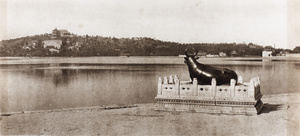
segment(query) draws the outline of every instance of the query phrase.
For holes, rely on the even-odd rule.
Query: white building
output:
[[[60,49],[62,45],[62,40],[47,40],[43,41],[43,47],[45,48],[49,48],[49,47],[53,48]]]
[[[264,50],[266,51],[262,51],[262,57],[272,57],[272,51],[270,50]]]
[[[222,52],[219,52],[219,56],[222,57],[226,57],[227,56],[226,53]]]

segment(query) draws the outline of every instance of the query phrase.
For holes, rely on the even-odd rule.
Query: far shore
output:
[[[131,57],[123,56],[96,56],[94,57],[30,57],[32,58],[26,57],[0,57],[0,64],[36,64],[69,63],[92,64],[184,64],[183,61],[184,60],[182,57],[174,56],[129,56]],[[294,57],[274,56],[276,57],[201,57],[197,60],[204,63],[209,64],[242,64],[246,62],[247,61],[255,62],[268,61],[300,61],[300,58]]]

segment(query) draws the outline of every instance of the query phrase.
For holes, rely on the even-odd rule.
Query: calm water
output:
[[[118,105],[142,103],[151,103],[155,102],[154,98],[157,92],[157,81],[158,77],[173,75],[178,75],[181,80],[189,80],[187,67],[184,63],[172,64],[115,64],[85,63],[81,62],[75,63],[48,63],[40,58],[38,63],[13,64],[15,63],[0,64],[1,112],[51,109],[108,105]],[[221,67],[226,67],[236,71],[239,76],[243,76],[244,82],[249,82],[250,79],[258,76],[261,80],[261,89],[263,94],[300,93],[300,62],[292,61],[240,61],[236,60],[232,61],[215,61],[209,61],[210,64]],[[178,60],[178,57],[173,59]]]

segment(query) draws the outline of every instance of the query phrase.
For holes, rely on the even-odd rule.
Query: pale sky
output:
[[[287,39],[288,19],[288,0],[7,0],[0,0],[2,11],[1,22],[2,26],[0,40],[20,37],[38,34],[51,33],[54,28],[65,29],[72,33],[82,35],[94,35],[115,37],[119,38],[146,37],[154,38],[165,41],[171,41],[183,43],[216,43],[225,42],[229,43],[233,42],[240,43],[244,42],[248,43],[251,42],[265,46],[270,45],[279,48],[288,48],[292,49],[295,47],[289,47]]]

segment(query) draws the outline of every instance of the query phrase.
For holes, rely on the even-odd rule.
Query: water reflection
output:
[[[184,64],[180,65],[152,65],[144,64],[123,65],[83,64],[45,64],[41,65],[0,65],[1,93],[1,111],[11,111],[34,110],[50,109],[65,108],[87,106],[96,106],[118,104],[118,105],[155,102],[154,97],[156,96],[157,82],[158,77],[173,75],[178,75],[181,80],[189,80],[189,76],[187,68]],[[261,80],[261,89],[263,94],[269,94],[290,93],[299,92],[300,66],[298,62],[263,62],[253,64],[251,62],[245,65],[235,64],[221,65],[213,64],[216,66],[229,68],[235,70],[239,76],[243,76],[244,81],[248,81],[252,78],[258,76]]]

